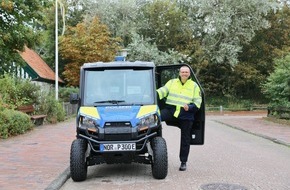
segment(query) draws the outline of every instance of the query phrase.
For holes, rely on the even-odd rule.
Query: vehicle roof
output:
[[[114,61],[112,62],[97,62],[87,63],[83,64],[82,68],[84,69],[89,68],[97,68],[116,67],[155,67],[154,63],[153,62],[137,61],[133,62],[127,61]]]

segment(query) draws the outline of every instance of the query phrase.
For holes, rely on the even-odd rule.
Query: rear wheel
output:
[[[151,143],[152,151],[153,151],[152,162],[151,167],[152,165],[152,174],[155,179],[163,179],[167,176],[168,170],[168,159],[166,141],[161,137],[156,137],[152,139]]]
[[[70,160],[70,167],[71,177],[73,180],[74,181],[83,181],[86,179],[87,175],[86,153],[87,147],[87,142],[83,139],[75,139],[72,143],[71,147]]]

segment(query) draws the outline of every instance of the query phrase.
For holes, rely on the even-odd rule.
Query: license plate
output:
[[[136,150],[136,143],[119,143],[115,144],[100,144],[100,150],[101,152],[110,151],[132,151]]]

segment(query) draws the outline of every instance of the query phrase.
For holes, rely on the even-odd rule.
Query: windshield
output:
[[[151,69],[141,70],[135,70],[131,69],[123,70],[118,70],[109,69],[105,70],[85,70],[84,98],[83,96],[84,105],[94,105],[117,104],[131,104],[154,104],[153,89],[153,73]]]

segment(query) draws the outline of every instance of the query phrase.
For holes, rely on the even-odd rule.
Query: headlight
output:
[[[80,123],[79,127],[80,125],[81,127],[86,129],[91,132],[97,133],[98,132],[98,128],[96,123],[93,119],[85,117],[84,116],[80,122]]]
[[[140,119],[140,122],[138,127],[139,131],[143,131],[148,129],[148,128],[156,126],[158,123],[158,116],[155,114],[151,114],[153,115],[150,115]]]

